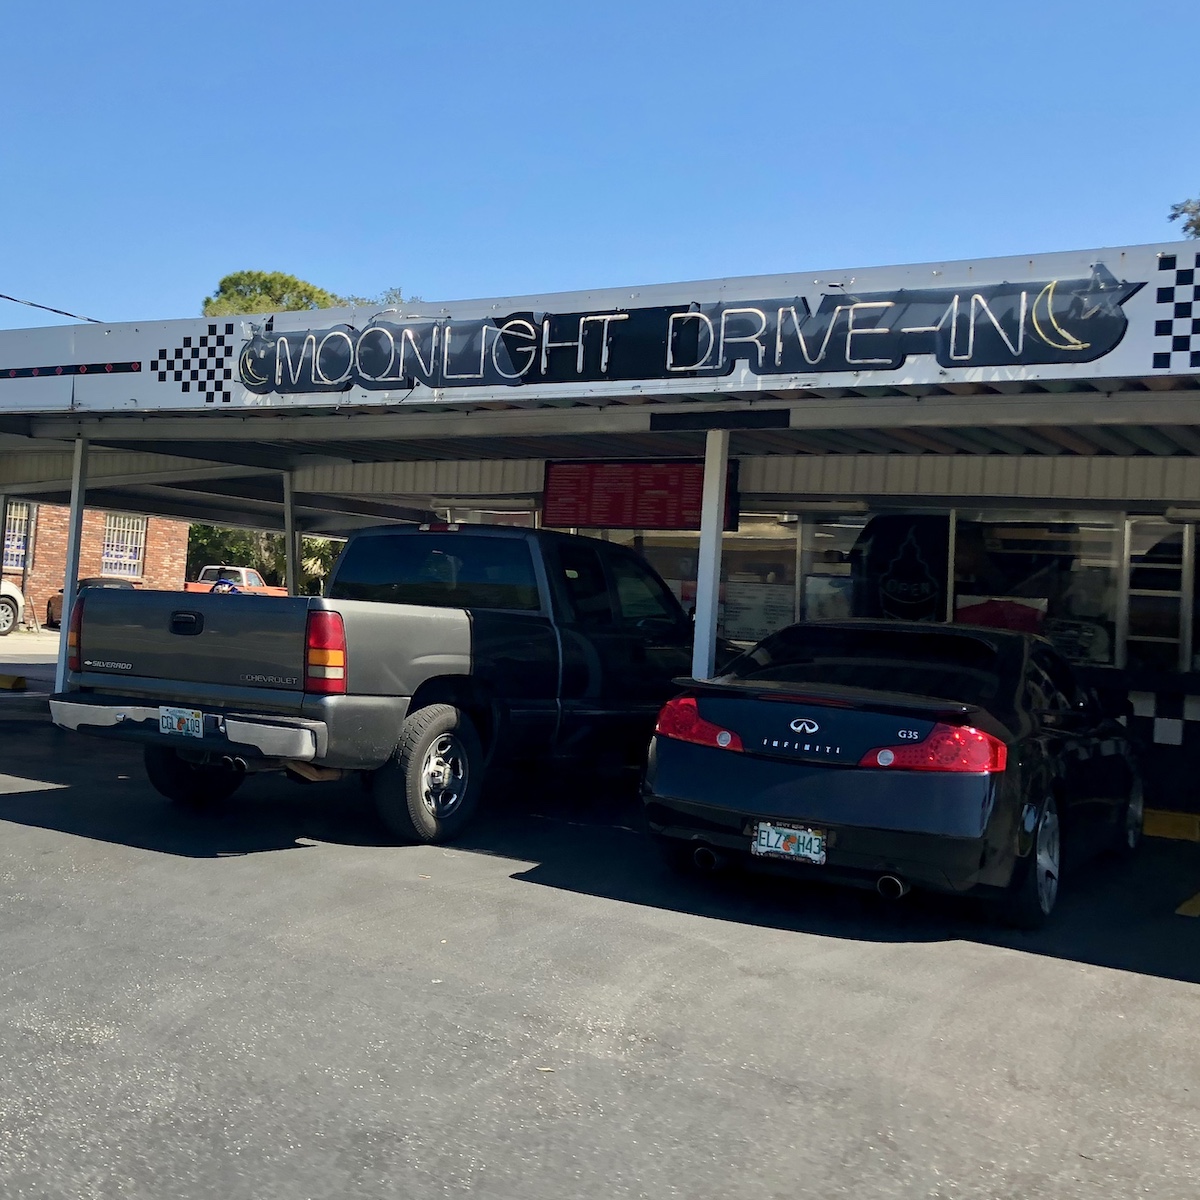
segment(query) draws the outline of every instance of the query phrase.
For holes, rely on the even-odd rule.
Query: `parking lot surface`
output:
[[[914,895],[890,905],[871,895],[742,878],[679,880],[661,871],[627,794],[543,779],[512,780],[465,843],[452,849],[390,846],[356,783],[302,786],[260,777],[214,814],[175,809],[145,784],[136,752],[56,732],[31,698],[0,697],[0,1194],[9,1197],[529,1197],[997,1197],[1195,1199],[1200,1163],[1200,922],[1174,913],[1200,886],[1200,845],[1151,840],[1138,864],[1072,880],[1054,927],[1036,935],[1006,932],[969,907]]]

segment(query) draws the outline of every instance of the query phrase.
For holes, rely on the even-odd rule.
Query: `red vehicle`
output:
[[[258,571],[241,566],[209,565],[201,570],[196,581],[185,583],[184,591],[191,592],[235,591],[241,593],[272,596],[288,596],[287,588],[279,586],[267,585]]]

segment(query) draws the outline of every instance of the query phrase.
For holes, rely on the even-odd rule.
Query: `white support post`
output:
[[[286,586],[289,595],[297,595],[299,561],[299,550],[295,516],[295,505],[292,474],[288,471],[283,473],[283,498],[286,560]]]
[[[714,673],[722,552],[722,538],[726,513],[726,491],[728,468],[729,430],[717,429],[707,431],[701,515],[692,669],[693,678],[710,679]]]
[[[68,637],[72,613],[77,597],[83,522],[87,483],[88,439],[77,437],[74,444],[71,497],[68,526],[68,533],[59,644],[55,688],[56,692],[62,692],[66,686],[68,651]]]

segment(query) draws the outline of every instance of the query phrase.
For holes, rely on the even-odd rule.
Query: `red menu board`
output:
[[[547,464],[543,504],[543,524],[551,527],[674,530],[699,530],[700,523],[704,468],[703,461],[560,462]],[[726,528],[737,529],[736,472],[732,463],[727,483]]]

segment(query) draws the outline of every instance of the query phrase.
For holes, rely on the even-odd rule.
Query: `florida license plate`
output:
[[[758,822],[751,844],[752,855],[799,860],[820,864],[826,863],[826,835],[823,831],[806,828],[780,826],[765,822]]]
[[[170,707],[160,707],[160,733],[199,738],[203,738],[203,715],[202,711]]]

